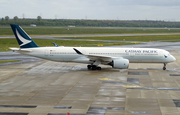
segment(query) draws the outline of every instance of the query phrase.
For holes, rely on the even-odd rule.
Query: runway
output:
[[[145,34],[91,34],[77,35],[29,35],[34,39],[53,39],[57,37],[63,37],[61,38],[72,37],[103,37],[107,36],[105,37],[110,36],[147,36],[151,35],[149,36],[153,35],[151,36],[160,35],[180,35],[180,33],[149,33]],[[15,36],[13,35],[10,35],[6,36],[0,36],[0,38],[15,38]]]
[[[129,69],[123,70],[113,69],[108,66],[102,66],[102,71],[92,71],[87,69],[85,64],[69,63],[53,62],[44,60],[34,61],[27,63],[21,63],[17,64],[0,66],[0,114],[13,115],[66,115],[67,111],[73,115],[131,115],[135,114],[146,115],[179,115],[180,113],[180,50],[171,50],[171,54],[176,57],[177,61],[167,65],[167,71],[162,70],[163,64],[139,64],[135,63],[130,65]]]

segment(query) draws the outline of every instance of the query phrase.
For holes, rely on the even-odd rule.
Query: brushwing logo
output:
[[[17,29],[16,30],[17,36],[22,43],[20,46],[26,45],[27,44],[31,42],[31,40],[27,40],[20,35]]]

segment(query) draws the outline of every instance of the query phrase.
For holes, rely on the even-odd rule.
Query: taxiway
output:
[[[121,70],[112,68],[108,66],[102,66],[102,71],[92,71],[87,69],[85,64],[71,63],[65,63],[48,61],[12,52],[0,52],[0,60],[21,60],[23,61],[4,64],[0,64],[0,114],[5,115],[66,115],[67,111],[73,115],[131,115],[135,114],[146,115],[144,114],[153,115],[180,115],[180,42],[148,42],[145,44],[127,46],[120,46],[123,47],[150,47],[166,49],[176,58],[176,61],[167,65],[167,71],[162,70],[163,64],[142,64],[136,63],[130,64],[129,69]]]
[[[130,64],[129,70],[123,70],[113,69],[108,66],[103,66],[101,71],[88,71],[85,64],[55,62],[43,60],[28,62],[30,63],[21,63],[17,64],[0,66],[0,114],[13,115],[66,115],[67,111],[73,115],[129,115],[138,114],[145,115],[143,114],[154,115],[180,115],[180,65],[180,50],[172,50],[170,53],[176,57],[177,61],[167,65],[167,71],[162,70],[162,64]]]

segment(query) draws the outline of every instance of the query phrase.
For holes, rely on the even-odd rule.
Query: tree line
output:
[[[78,19],[42,19],[42,17],[41,16],[37,16],[37,19],[23,18],[21,18],[21,19],[16,16],[15,15],[13,19],[10,19],[7,15],[6,17],[1,19],[0,22],[0,26],[8,26],[8,25],[13,23],[14,24],[18,24],[22,26],[28,26],[31,24],[35,24],[38,26],[67,26],[71,25],[76,26],[83,26],[100,27],[165,27],[176,28],[180,28],[180,22],[176,22],[162,21],[144,20],[96,20]]]

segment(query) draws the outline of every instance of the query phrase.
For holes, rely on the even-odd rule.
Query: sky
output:
[[[7,16],[8,16],[12,19],[14,16],[18,16],[19,18],[23,18],[23,16],[26,18],[37,18],[37,16],[41,16],[44,19],[88,19],[109,20],[154,20],[175,21],[180,21],[180,0],[0,0],[0,16],[1,18]]]

